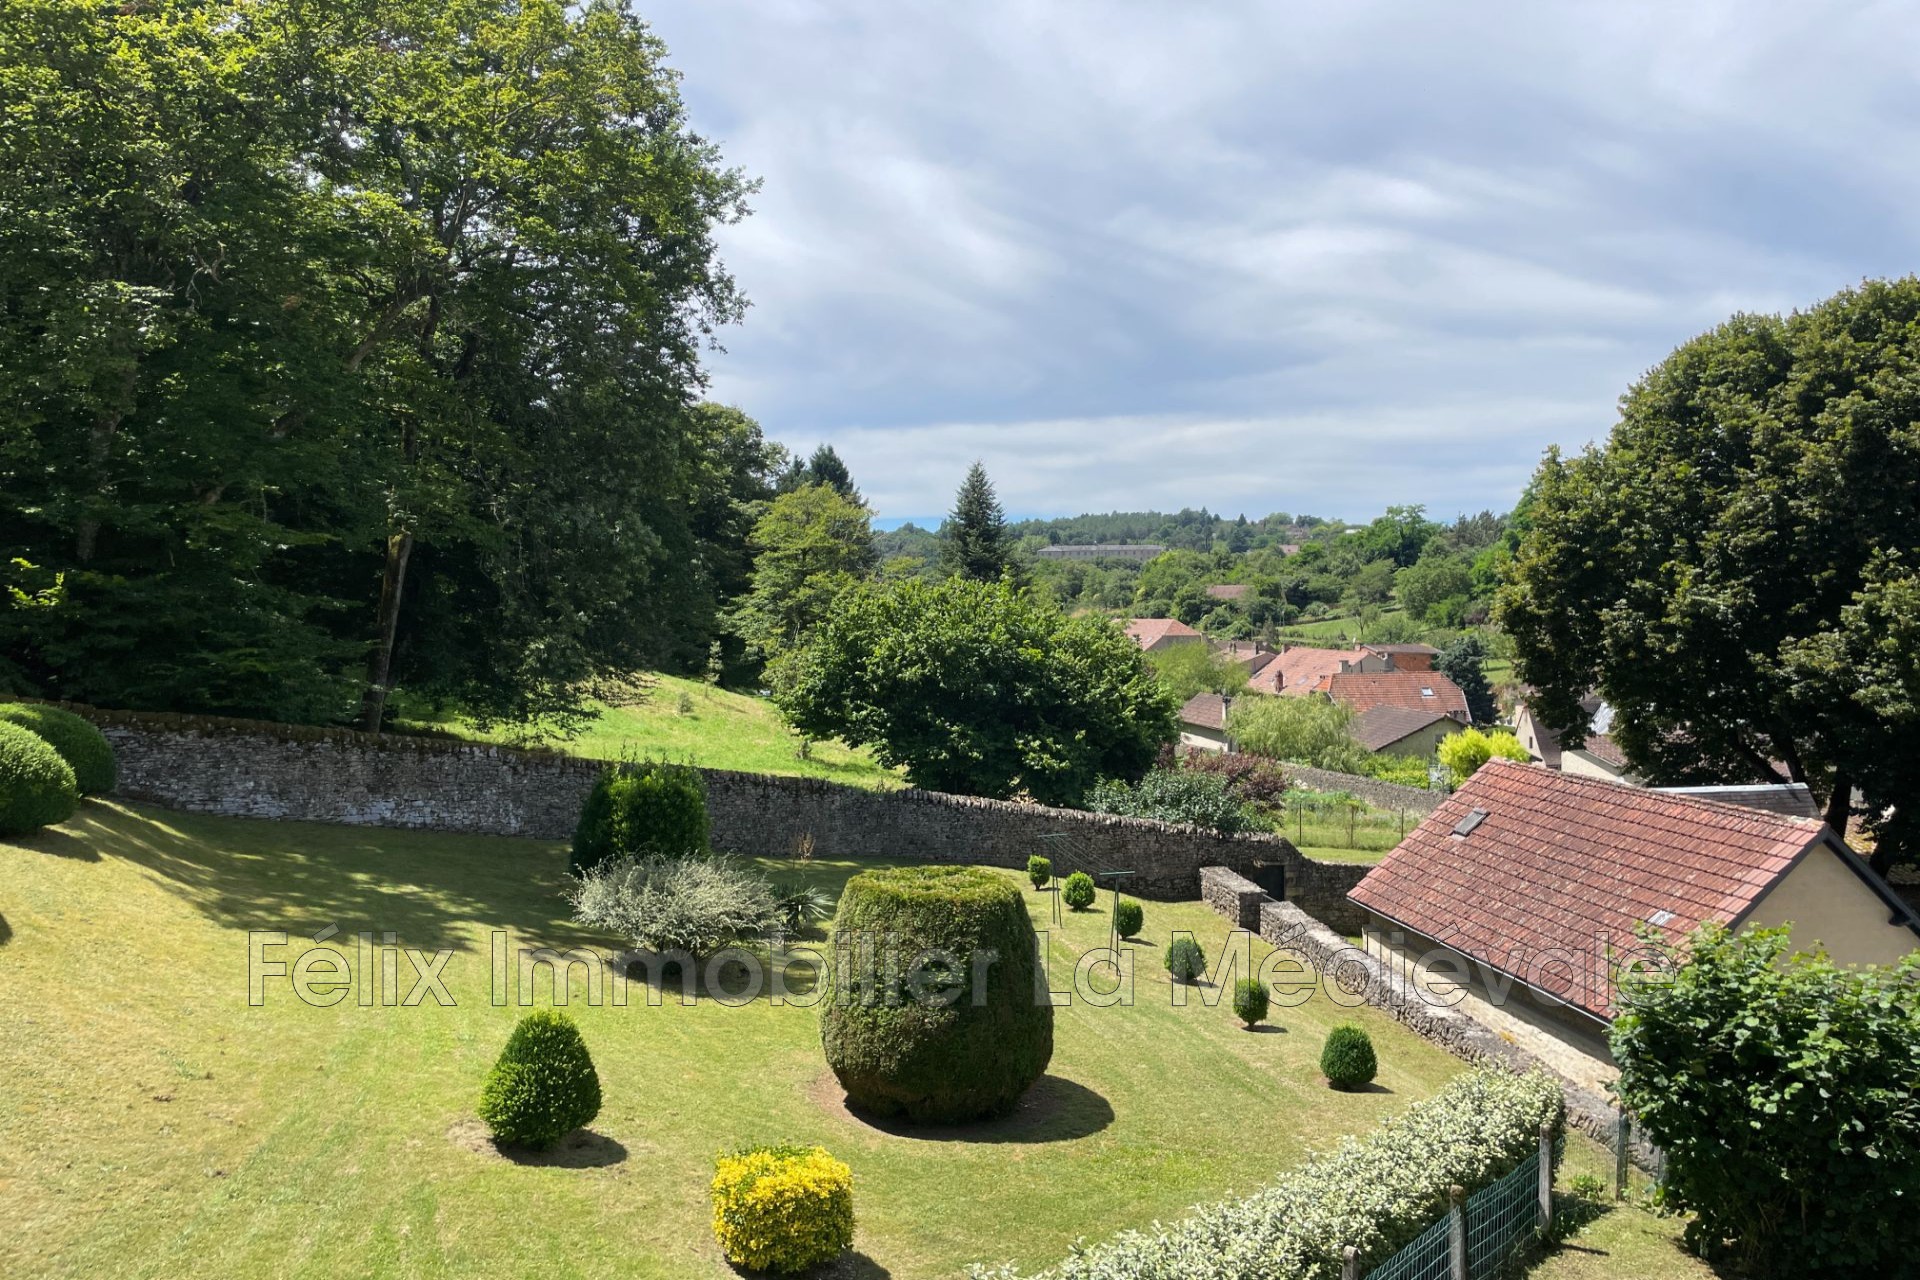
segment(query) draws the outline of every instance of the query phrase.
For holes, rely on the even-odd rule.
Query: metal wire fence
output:
[[[1451,1275],[1451,1216],[1446,1214],[1393,1257],[1368,1273],[1368,1280],[1448,1280]]]
[[[1460,1209],[1451,1209],[1398,1253],[1367,1273],[1367,1280],[1485,1280],[1499,1274],[1505,1264],[1537,1236],[1541,1225],[1541,1153],[1538,1149],[1509,1174],[1469,1195]],[[1464,1239],[1465,1273],[1457,1275],[1452,1254],[1457,1214]],[[1564,1148],[1564,1137],[1554,1143],[1555,1162]]]

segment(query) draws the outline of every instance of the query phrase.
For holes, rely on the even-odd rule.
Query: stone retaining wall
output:
[[[71,708],[98,723],[119,754],[121,796],[202,813],[564,840],[570,837],[583,799],[603,764],[562,754],[450,740],[208,717]],[[1198,897],[1202,865],[1250,870],[1258,862],[1284,866],[1289,900],[1340,927],[1357,929],[1359,916],[1345,898],[1365,868],[1309,860],[1281,836],[1222,837],[1204,830],[1144,820],[910,790],[881,792],[817,780],[705,769],[715,846],[751,856],[791,857],[809,842],[821,856],[902,858],[1021,867],[1033,853],[1049,856],[1058,871],[1132,868],[1125,891],[1167,901]]]
[[[1300,764],[1286,763],[1281,766],[1289,783],[1319,791],[1347,791],[1377,808],[1390,811],[1405,809],[1423,816],[1433,811],[1447,798],[1448,792],[1409,786],[1369,777],[1320,769]]]

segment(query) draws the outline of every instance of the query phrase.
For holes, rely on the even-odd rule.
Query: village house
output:
[[[1606,1044],[1621,970],[1648,960],[1637,931],[1648,929],[1677,944],[1708,920],[1734,927],[1787,925],[1796,948],[1823,947],[1840,964],[1891,964],[1920,946],[1920,917],[1816,816],[1802,816],[1812,800],[1788,787],[1653,791],[1495,758],[1483,766],[1358,884],[1349,898],[1367,913],[1363,945],[1436,1004],[1456,1005],[1577,1081],[1597,1088],[1616,1074]]]
[[[1547,768],[1572,774],[1637,785],[1641,780],[1631,772],[1623,752],[1608,733],[1612,720],[1612,709],[1597,697],[1582,699],[1582,706],[1592,717],[1593,728],[1580,748],[1569,748],[1562,745],[1560,732],[1545,724],[1523,699],[1515,714],[1514,735],[1533,759]]]
[[[1341,672],[1328,677],[1325,690],[1328,696],[1350,708],[1356,716],[1363,716],[1377,708],[1390,707],[1440,714],[1456,721],[1455,729],[1471,725],[1471,713],[1464,692],[1449,678],[1437,672],[1388,670],[1384,672]]]
[[[1207,643],[1202,633],[1176,619],[1160,618],[1135,618],[1125,621],[1125,632],[1146,652],[1157,652],[1181,644]]]
[[[1464,728],[1463,723],[1447,712],[1431,708],[1417,708],[1383,704],[1374,706],[1355,716],[1349,726],[1350,735],[1367,751],[1427,758],[1432,758],[1440,740]]]
[[[1229,749],[1229,740],[1226,729],[1227,718],[1233,700],[1216,693],[1203,692],[1189,699],[1179,711],[1180,747],[1192,750],[1225,751]]]

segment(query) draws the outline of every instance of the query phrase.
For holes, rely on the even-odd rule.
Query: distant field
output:
[[[697,681],[662,675],[649,677],[643,701],[617,707],[595,702],[599,717],[574,739],[548,741],[560,749],[589,758],[616,759],[626,755],[683,761],[705,767],[822,778],[879,789],[902,785],[897,774],[880,766],[865,749],[852,749],[838,742],[813,742],[805,759],[799,755],[800,743],[766,699],[719,689]],[[402,722],[428,724],[480,740],[511,741],[515,736],[502,730],[484,734],[458,716],[447,716]]]

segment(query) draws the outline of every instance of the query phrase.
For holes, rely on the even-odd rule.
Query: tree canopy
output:
[[[955,507],[941,530],[941,564],[950,574],[982,582],[998,581],[1013,566],[1012,545],[1001,506],[982,463],[973,463],[956,496]]]
[[[777,672],[774,701],[801,732],[871,747],[882,764],[902,766],[913,785],[935,790],[998,797],[1024,793],[1046,804],[1077,804],[1101,778],[1139,779],[1175,734],[1175,706],[1133,641],[1107,619],[1066,617],[1050,604],[1007,583],[954,578],[933,585],[916,579],[864,584],[840,597],[831,613]]]
[[[83,701],[380,724],[395,681],[459,700],[482,716],[525,718],[576,707],[581,678],[706,647],[716,589],[697,528],[711,496],[710,425],[696,412],[702,348],[744,305],[714,252],[714,226],[741,216],[751,186],[689,127],[662,45],[622,2],[368,0],[335,6],[260,0],[111,8],[78,0],[26,0],[8,7],[0,47],[0,238],[0,543],[65,579],[67,608],[4,615],[0,650],[40,691]]]
[[[1855,788],[1878,842],[1874,860],[1881,868],[1916,851],[1914,794],[1920,780],[1920,679],[1910,642],[1920,623],[1920,308],[1920,279],[1867,283],[1790,317],[1742,315],[1681,347],[1630,390],[1608,443],[1571,458],[1550,454],[1534,481],[1522,537],[1499,597],[1499,613],[1515,644],[1517,675],[1534,688],[1533,707],[1575,747],[1592,727],[1580,699],[1595,689],[1614,708],[1612,735],[1637,771],[1656,783],[1806,781],[1826,805],[1829,821],[1844,832]]]
[[[840,595],[871,572],[874,562],[869,511],[827,484],[808,485],[775,498],[752,531],[751,544],[754,554],[750,588],[733,615],[732,626],[754,661],[773,661],[789,651],[824,618]]]

